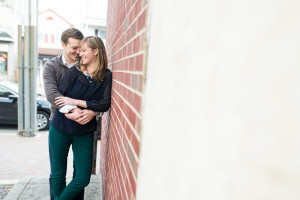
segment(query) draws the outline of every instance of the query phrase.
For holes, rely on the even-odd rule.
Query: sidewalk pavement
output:
[[[50,173],[50,169],[48,149],[48,131],[37,132],[36,136],[32,137],[17,136],[17,127],[0,127],[0,182],[0,186],[9,185],[15,185],[8,194],[5,199],[15,199],[25,200],[29,199],[31,200],[38,199],[36,200],[49,199],[49,191],[48,178]],[[101,184],[100,175],[97,174],[92,176],[91,182],[85,194],[87,200],[100,199],[99,191],[101,195]],[[72,151],[70,150],[68,158],[67,178],[72,177],[73,169],[73,160]],[[100,142],[98,140],[96,173],[99,173],[100,161],[99,162]],[[19,198],[15,198],[16,195],[19,195]],[[9,197],[14,194],[14,198]],[[97,198],[93,198],[93,196],[97,195]],[[39,194],[43,196],[35,196]]]
[[[13,187],[4,200],[49,200],[49,185],[48,178],[42,178],[35,177],[31,178],[27,178],[23,179],[13,186]],[[92,175],[90,183],[85,189],[85,199],[88,200],[98,200],[102,199],[102,196],[101,179],[99,175]],[[67,178],[67,183],[70,182],[71,178]]]

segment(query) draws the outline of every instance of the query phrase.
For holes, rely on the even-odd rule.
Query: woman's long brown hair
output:
[[[106,52],[104,44],[101,38],[96,36],[88,36],[90,37],[86,37],[81,40],[81,45],[85,43],[87,44],[87,46],[94,50],[97,50],[98,52],[96,60],[96,67],[94,71],[92,72],[93,76],[94,79],[98,82],[102,81],[104,80],[108,64]],[[87,66],[83,64],[82,60],[81,59],[79,65],[82,71],[86,71],[87,70]]]

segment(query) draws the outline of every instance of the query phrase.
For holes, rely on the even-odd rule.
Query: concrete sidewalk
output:
[[[34,177],[30,178],[26,178],[21,180],[16,184],[13,187],[4,200],[49,200],[49,185],[48,178],[43,178]],[[85,192],[85,199],[88,200],[100,200],[102,199],[102,195],[101,180],[100,175],[92,175],[90,184],[86,187]],[[71,179],[72,178],[67,178],[67,184]]]
[[[47,177],[50,173],[50,165],[48,149],[48,131],[38,132],[36,136],[32,137],[28,137],[18,136],[16,130],[12,131],[8,131],[7,129],[0,129],[0,170],[0,184],[7,182],[16,182],[24,178],[36,176],[41,177]],[[72,176],[72,150],[68,157],[68,172],[67,176]]]
[[[32,200],[37,199],[35,200],[49,199],[49,187],[48,178],[50,173],[50,169],[48,147],[48,131],[37,132],[36,136],[32,137],[23,137],[17,135],[17,127],[0,127],[0,182],[0,186],[14,186],[7,195],[5,199],[18,200]],[[85,195],[85,199],[90,200],[97,199],[97,200],[101,199],[101,188],[102,186],[99,173],[100,163],[100,141],[97,141],[97,148],[96,175],[92,175],[91,183],[89,185],[86,189]],[[72,177],[73,171],[73,154],[71,149],[68,158],[67,177]],[[70,181],[70,178],[66,181]]]

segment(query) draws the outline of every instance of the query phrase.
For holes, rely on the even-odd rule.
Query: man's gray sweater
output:
[[[47,61],[44,66],[43,78],[44,82],[44,87],[47,100],[51,103],[51,113],[50,120],[51,120],[57,107],[54,102],[56,97],[63,96],[58,90],[57,88],[64,74],[69,68],[63,64],[62,58],[63,54],[61,54],[61,55]]]

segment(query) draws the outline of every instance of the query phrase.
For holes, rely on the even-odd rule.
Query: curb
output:
[[[21,195],[25,188],[28,183],[32,179],[28,178],[27,179],[23,179],[19,181],[19,182],[15,184],[7,195],[4,200],[14,200],[19,199],[20,194]]]
[[[13,185],[19,182],[19,179],[13,179],[9,180],[0,180],[0,185],[2,186],[9,185]]]

